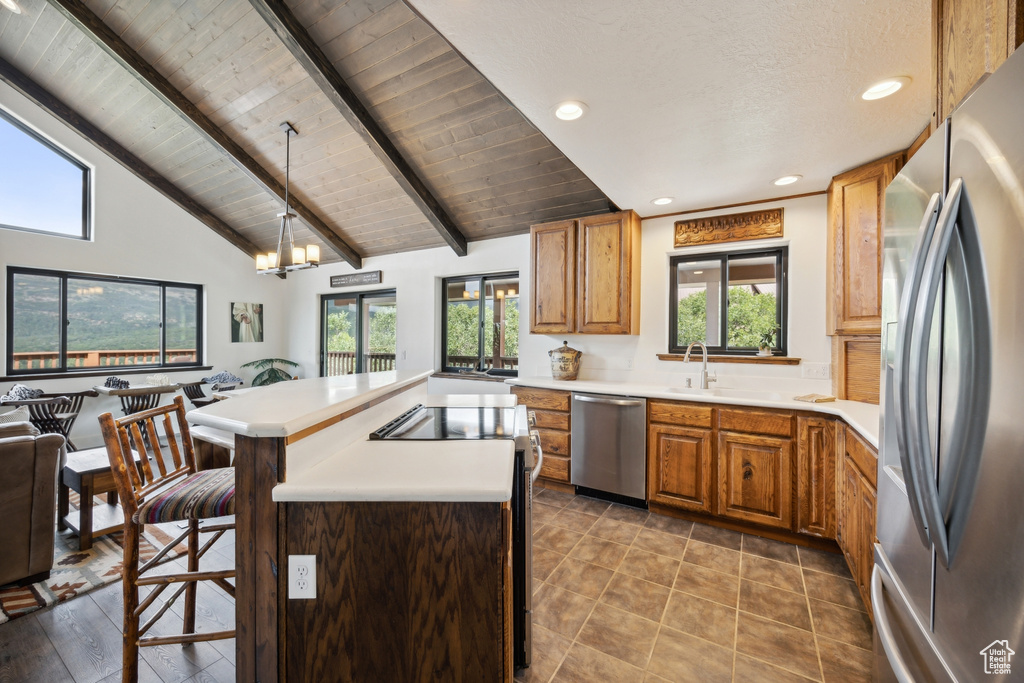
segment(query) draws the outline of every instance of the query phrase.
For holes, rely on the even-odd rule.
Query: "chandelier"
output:
[[[291,271],[318,267],[320,259],[320,249],[318,245],[310,244],[304,248],[295,246],[292,225],[292,219],[297,216],[290,210],[289,201],[290,145],[291,136],[296,135],[298,131],[287,121],[280,124],[281,129],[286,133],[286,160],[285,205],[284,211],[277,216],[281,219],[277,248],[276,252],[270,252],[256,255],[256,262],[257,272],[261,274],[281,274]],[[285,253],[284,244],[286,232],[288,237],[289,251]],[[290,256],[290,264],[285,266],[283,259],[286,253]]]

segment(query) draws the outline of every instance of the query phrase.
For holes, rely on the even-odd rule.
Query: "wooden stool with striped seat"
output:
[[[126,683],[138,681],[138,647],[234,638],[235,630],[200,633],[195,631],[197,581],[211,581],[234,598],[235,588],[227,579],[235,577],[235,570],[199,571],[199,560],[226,531],[234,528],[234,522],[203,525],[202,532],[214,534],[200,547],[200,520],[234,515],[234,468],[223,468],[198,471],[182,397],[177,396],[171,405],[153,408],[118,419],[107,413],[98,417],[124,515],[124,552],[123,587],[124,603],[122,680]],[[139,539],[145,524],[186,521],[188,528],[143,565],[139,566]],[[183,633],[175,636],[149,636],[145,635],[184,591],[185,596]],[[171,560],[166,554],[186,538],[188,545],[188,567],[185,573],[156,574],[151,571]],[[180,584],[169,598],[145,624],[140,625],[140,617],[171,584]],[[153,586],[152,590],[140,602],[139,586]],[[133,463],[133,443],[140,456],[139,466]]]

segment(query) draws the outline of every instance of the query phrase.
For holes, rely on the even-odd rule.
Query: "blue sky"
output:
[[[83,174],[79,167],[0,116],[0,224],[81,237],[82,228]]]

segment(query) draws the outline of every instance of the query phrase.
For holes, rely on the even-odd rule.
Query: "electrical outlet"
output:
[[[809,379],[830,379],[830,364],[826,363],[814,363],[809,362],[801,364],[801,377]]]
[[[289,588],[288,599],[316,599],[316,555],[289,555],[288,560],[288,582]]]

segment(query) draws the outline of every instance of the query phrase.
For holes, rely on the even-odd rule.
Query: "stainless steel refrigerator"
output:
[[[1018,50],[951,115],[889,185],[885,200],[882,343],[882,385],[877,534],[872,590],[875,625],[876,680],[927,681],[1024,680],[1024,50]]]

